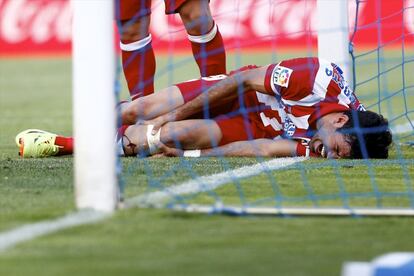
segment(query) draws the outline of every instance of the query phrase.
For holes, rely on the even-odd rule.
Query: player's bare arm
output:
[[[297,148],[298,142],[293,140],[283,139],[278,140],[266,139],[255,139],[257,140],[245,141],[241,141],[235,142],[215,148],[207,149],[200,150],[200,156],[204,156],[208,157],[213,156],[227,156],[250,157],[288,157],[297,155]],[[184,150],[183,156],[185,152]]]
[[[299,142],[294,140],[282,139],[278,140],[266,139],[255,139],[257,140],[233,142],[220,147],[198,150],[184,150],[171,147],[164,144],[160,143],[159,147],[161,153],[157,157],[163,156],[172,157],[224,157],[222,156],[241,157],[288,157],[306,155],[306,152],[297,152]]]

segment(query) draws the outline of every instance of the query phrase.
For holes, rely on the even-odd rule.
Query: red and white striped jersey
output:
[[[268,118],[265,113],[260,114],[262,120],[265,125],[271,125],[274,131],[279,133],[283,131],[282,137],[287,138],[302,138],[306,139],[311,137],[309,130],[316,129],[316,120],[327,114],[334,112],[339,112],[351,109],[360,110],[366,110],[359,101],[344,78],[342,70],[336,65],[330,62],[316,58],[296,58],[269,65],[267,71],[265,79],[265,87],[268,93],[274,94],[274,98],[265,94],[257,93],[258,101],[271,107],[272,111],[277,111],[277,115],[272,118]]]

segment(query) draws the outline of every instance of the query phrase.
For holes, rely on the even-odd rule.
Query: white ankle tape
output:
[[[188,35],[188,40],[195,43],[206,43],[212,40],[213,40],[217,33],[218,29],[217,25],[214,22],[214,25],[212,29],[209,33],[202,35],[198,36]]]
[[[197,149],[199,150],[185,150],[183,153],[183,157],[200,157],[201,155],[201,150]]]
[[[160,141],[160,137],[161,129],[157,130],[159,131],[154,135],[152,135],[152,131],[154,127],[154,125],[148,125],[147,130],[146,137],[147,135],[147,141],[149,149],[150,154],[154,154],[158,153],[159,149],[158,144],[159,146]]]
[[[150,43],[151,43],[152,39],[152,37],[150,33],[148,36],[142,39],[141,40],[126,44],[120,42],[120,49],[124,51],[134,51],[139,50],[143,48]]]

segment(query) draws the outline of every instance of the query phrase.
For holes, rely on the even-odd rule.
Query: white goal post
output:
[[[350,60],[349,47],[349,33],[348,8],[349,0],[317,0],[317,15],[318,53],[319,57],[335,63],[341,67],[344,72],[344,75],[352,87]]]
[[[73,14],[73,113],[75,148],[75,190],[76,206],[80,209],[91,208],[95,210],[109,212],[113,211],[117,205],[118,189],[116,171],[116,150],[115,145],[116,121],[114,85],[115,77],[114,26],[113,20],[114,10],[114,0],[72,0]]]

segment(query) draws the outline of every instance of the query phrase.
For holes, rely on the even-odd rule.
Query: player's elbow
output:
[[[293,155],[289,152],[284,152],[277,149],[275,149],[271,147],[268,147],[262,151],[263,153],[262,157],[288,157]]]
[[[274,153],[272,153],[274,152],[268,149],[264,149],[266,150],[262,150],[262,157],[275,157]]]
[[[273,147],[271,147],[266,144],[261,144],[259,147],[259,153],[261,153],[257,155],[260,155],[262,157],[275,157],[275,153],[272,148]]]
[[[130,125],[135,124],[137,118],[137,114],[136,110],[134,110],[130,108],[129,108],[122,112],[122,123],[126,125]]]
[[[252,79],[252,73],[249,71],[244,71],[238,74],[240,75],[238,76],[240,81],[239,81],[246,92],[247,91],[252,90],[254,86]]]
[[[257,68],[255,69],[251,69],[241,72],[240,78],[242,81],[245,91],[255,90],[256,91],[263,91],[264,75],[263,69],[261,68]]]

